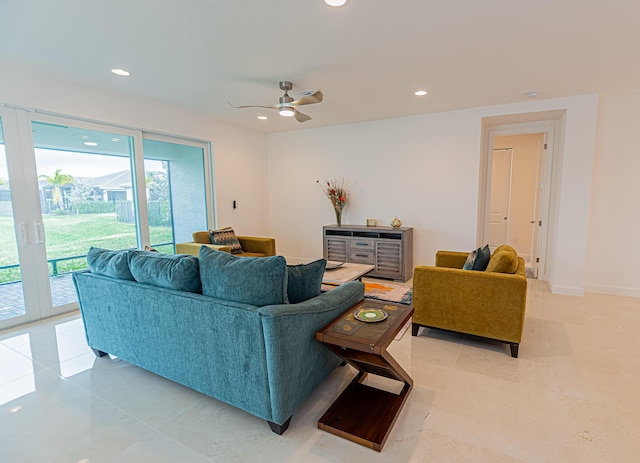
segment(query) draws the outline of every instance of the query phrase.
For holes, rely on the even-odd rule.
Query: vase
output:
[[[338,226],[341,226],[342,216],[342,210],[340,209],[333,209],[335,210],[336,218],[336,222]]]

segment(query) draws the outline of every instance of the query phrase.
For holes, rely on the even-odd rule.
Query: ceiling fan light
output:
[[[347,0],[324,0],[325,3],[330,6],[335,7],[339,7],[345,5],[347,2]]]
[[[294,109],[290,107],[283,106],[279,108],[279,114],[282,116],[287,117],[291,117],[295,115],[295,113]]]

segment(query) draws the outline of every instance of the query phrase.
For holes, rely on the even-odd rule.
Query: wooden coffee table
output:
[[[385,349],[410,319],[414,311],[413,307],[406,305],[364,300],[350,308],[332,322],[316,333],[316,339],[345,361],[358,370],[358,374],[331,406],[318,422],[319,428],[377,451],[381,450],[412,388],[413,381]],[[377,375],[402,382],[402,390],[397,394],[370,386],[363,383],[368,374]],[[382,309],[389,315],[385,320],[373,323],[358,321],[353,314],[361,308]]]

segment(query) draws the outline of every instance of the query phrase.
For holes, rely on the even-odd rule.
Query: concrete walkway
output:
[[[0,320],[4,320],[25,314],[23,291],[22,282],[17,282],[0,285]],[[54,307],[77,301],[76,293],[70,273],[54,277],[50,277],[50,282],[52,297],[52,302]]]

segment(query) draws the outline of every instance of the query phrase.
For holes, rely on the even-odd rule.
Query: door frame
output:
[[[32,217],[34,207],[32,203],[32,193],[29,189],[22,158],[24,150],[20,127],[18,122],[19,114],[15,109],[0,105],[0,112],[6,156],[7,168],[9,176],[15,236],[23,295],[25,314],[0,321],[0,330],[37,320],[44,317],[41,300],[43,292],[39,288],[42,283],[42,272],[35,272],[31,270],[37,259],[37,251],[35,245],[35,229],[31,226],[33,222]]]
[[[501,125],[487,128],[487,143],[481,151],[479,186],[478,226],[478,247],[487,242],[489,234],[489,222],[491,187],[492,157],[495,136],[512,136],[539,133],[544,134],[547,148],[543,150],[542,161],[543,165],[542,172],[542,178],[539,182],[539,186],[542,191],[540,195],[540,202],[538,206],[538,215],[540,223],[538,230],[538,242],[537,255],[539,259],[537,279],[546,281],[548,256],[550,205],[551,200],[552,170],[555,145],[559,128],[555,120],[528,123]]]

